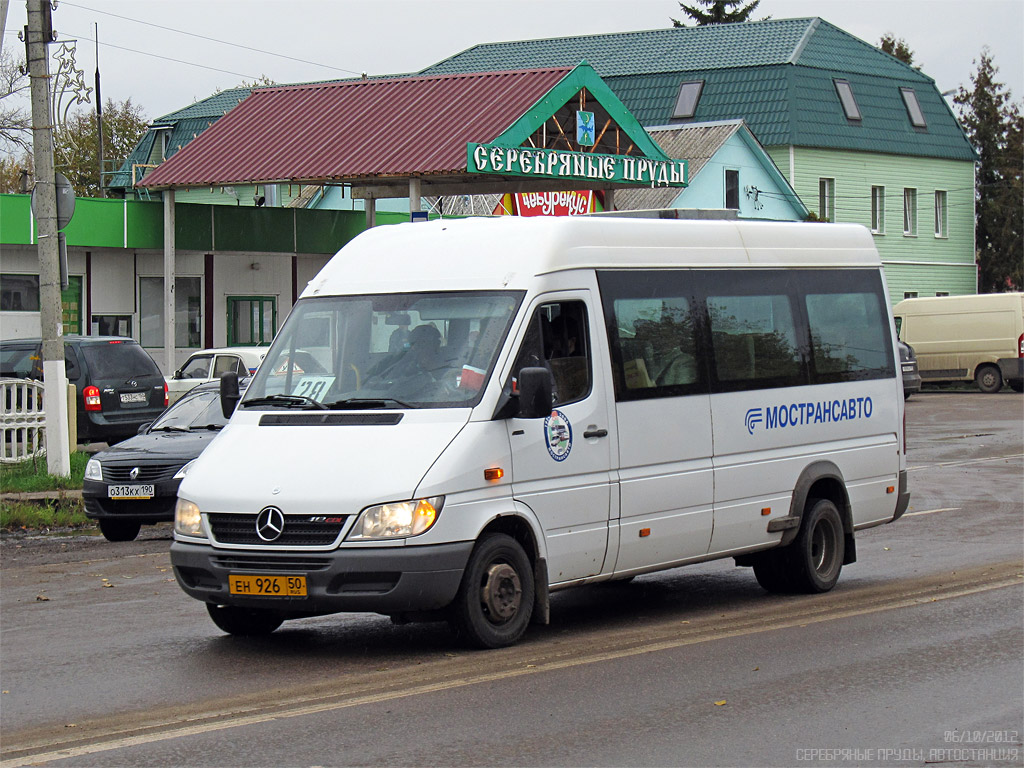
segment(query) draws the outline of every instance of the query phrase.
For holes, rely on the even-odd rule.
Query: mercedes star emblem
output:
[[[278,539],[282,535],[284,526],[284,516],[282,512],[279,508],[272,506],[268,506],[261,510],[256,519],[256,532],[260,539],[267,542],[272,542]]]

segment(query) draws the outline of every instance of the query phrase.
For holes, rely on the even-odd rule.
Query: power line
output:
[[[92,8],[63,0],[62,4],[81,9],[164,30],[208,41],[231,46],[237,48],[276,57],[359,76],[362,73],[342,68],[302,59],[261,49],[214,38],[195,33],[169,27],[113,13]]]
[[[260,77],[218,68],[193,62],[160,55],[153,53],[129,48],[110,43],[99,41],[99,45],[173,62],[228,74],[257,81]],[[70,38],[85,40],[91,42],[97,42],[95,39],[84,35],[79,35],[69,32]]]

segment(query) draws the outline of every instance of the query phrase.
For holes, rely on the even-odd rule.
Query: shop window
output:
[[[202,344],[202,308],[201,277],[175,277],[175,347],[180,348],[200,348]],[[163,277],[140,277],[139,284],[140,342],[143,347],[160,348],[164,347],[164,314]]]
[[[38,312],[40,308],[39,299],[39,275],[5,273],[0,275],[0,311],[17,311]]]

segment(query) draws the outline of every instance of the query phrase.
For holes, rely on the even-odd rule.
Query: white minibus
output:
[[[180,587],[205,604],[215,625],[232,634],[267,634],[289,619],[341,612],[377,612],[401,621],[446,620],[472,644],[486,648],[513,644],[532,622],[549,622],[549,594],[567,588],[731,556],[771,592],[824,592],[834,587],[842,566],[855,561],[855,532],[897,519],[907,507],[902,387],[883,272],[869,231],[859,225],[596,218],[498,217],[383,226],[369,230],[344,247],[303,291],[241,400],[229,373],[222,381],[222,402],[233,414],[226,429],[186,471],[179,491],[171,558]]]

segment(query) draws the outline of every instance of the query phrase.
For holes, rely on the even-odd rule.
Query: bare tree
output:
[[[27,96],[30,85],[23,58],[15,58],[8,47],[0,55],[0,153],[11,155],[20,155],[31,150],[31,117],[28,107]]]

